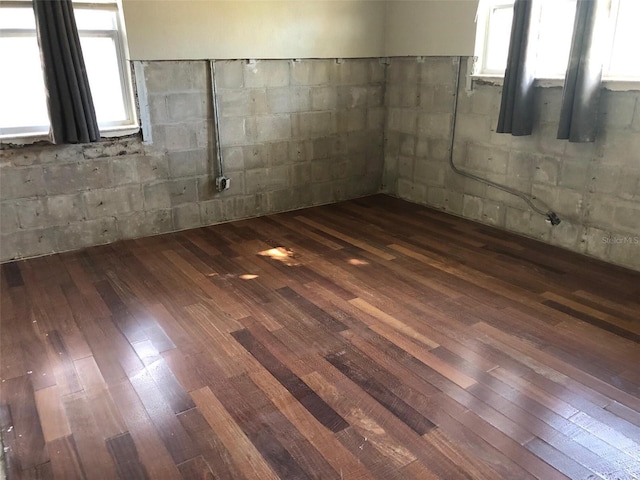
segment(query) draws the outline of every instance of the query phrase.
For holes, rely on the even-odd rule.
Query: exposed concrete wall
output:
[[[374,0],[318,0],[310,1],[288,0],[227,0],[123,0],[123,6],[131,58],[137,60],[180,60],[213,58],[228,59],[255,58],[259,59],[379,57],[384,55],[385,2]]]
[[[640,92],[603,92],[600,110],[600,133],[594,144],[576,144],[556,139],[562,92],[560,88],[537,88],[535,95],[536,110],[533,136],[519,137],[495,133],[502,87],[476,84],[470,92],[465,91],[464,78],[460,88],[454,159],[458,166],[476,174],[532,194],[544,200],[563,220],[559,226],[551,227],[542,216],[532,213],[521,199],[455,174],[448,166],[448,147],[450,139],[455,67],[453,58],[428,58],[421,64],[415,58],[393,59],[388,68],[386,137],[384,187],[387,192],[414,202],[428,205],[630,268],[640,269],[640,127]]]
[[[339,64],[334,60],[266,61],[250,64],[240,61],[229,61],[218,64],[221,110],[221,142],[225,174],[231,178],[231,189],[219,194],[215,189],[214,135],[208,62],[150,62],[143,64],[148,97],[153,143],[145,146],[137,139],[119,140],[83,145],[61,146],[34,146],[0,151],[0,260],[34,256],[215,223],[351,198],[378,192],[383,164],[384,90],[384,65],[375,60],[349,60]]]

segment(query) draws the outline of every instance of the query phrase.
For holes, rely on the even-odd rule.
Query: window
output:
[[[4,65],[12,65],[13,73],[0,75],[0,137],[5,138],[46,135],[50,131],[43,78],[35,27],[35,16],[30,2],[13,2],[4,2],[0,7],[0,62]],[[131,83],[131,76],[127,60],[125,41],[118,9],[116,3],[74,3],[74,11],[98,123],[103,135],[137,127]]]
[[[536,77],[545,79],[564,78],[571,46],[572,33],[577,0],[539,0],[534,2],[532,34],[536,39],[535,48],[536,55],[534,71]],[[506,66],[513,13],[513,0],[481,0],[478,9],[476,40],[476,55],[478,59],[475,74],[503,76]],[[604,78],[619,80],[640,80],[640,63],[635,60],[637,45],[640,45],[640,31],[637,27],[637,20],[640,16],[640,0],[612,0],[610,21],[611,43],[605,46],[608,54],[604,67]]]

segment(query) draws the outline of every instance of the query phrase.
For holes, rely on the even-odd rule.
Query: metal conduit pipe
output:
[[[451,129],[452,130],[449,148],[449,164],[451,168],[455,173],[503,191],[520,198],[526,202],[533,211],[546,217],[547,221],[553,226],[558,225],[561,221],[557,214],[550,209],[544,202],[530,195],[512,188],[475,175],[459,168],[455,164],[453,160],[453,152],[455,141],[459,89],[461,73],[462,57],[458,55],[457,60],[457,71],[455,79],[455,88]],[[534,200],[541,206],[539,208],[534,202]]]

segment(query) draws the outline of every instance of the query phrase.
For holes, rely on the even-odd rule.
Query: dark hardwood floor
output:
[[[640,274],[384,196],[376,197],[1,265],[1,380],[0,418],[9,479],[366,479],[561,479],[640,479]]]

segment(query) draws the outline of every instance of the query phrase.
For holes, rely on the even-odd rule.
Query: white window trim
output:
[[[500,72],[487,71],[485,67],[485,53],[489,30],[490,8],[497,6],[513,5],[515,0],[501,0],[493,2],[486,0],[479,0],[476,16],[476,21],[475,58],[473,70],[470,77],[471,81],[479,81],[499,85],[503,85],[504,75]],[[607,90],[614,91],[640,91],[640,78],[619,77],[603,75],[602,87]],[[535,80],[534,86],[546,88],[562,87],[564,83],[564,77],[540,77]],[[613,0],[611,9],[615,9],[610,22],[615,24],[615,20],[618,14],[619,0]],[[613,37],[611,41],[613,46]]]
[[[129,51],[124,45],[128,45],[123,13],[122,0],[97,0],[90,2],[72,0],[75,7],[86,9],[107,9],[116,11],[117,31],[81,30],[85,35],[89,33],[96,36],[106,36],[114,39],[118,53],[121,84],[123,93],[126,97],[125,106],[128,121],[115,123],[100,127],[100,137],[109,138],[132,135],[140,132],[139,117],[134,92],[134,85],[131,73]],[[42,141],[50,141],[49,132],[38,131],[34,132],[38,127],[33,127],[30,131],[0,135],[0,144],[28,145]],[[2,0],[2,7],[9,8],[32,8],[31,0]],[[8,32],[17,32],[10,29],[4,29]]]

